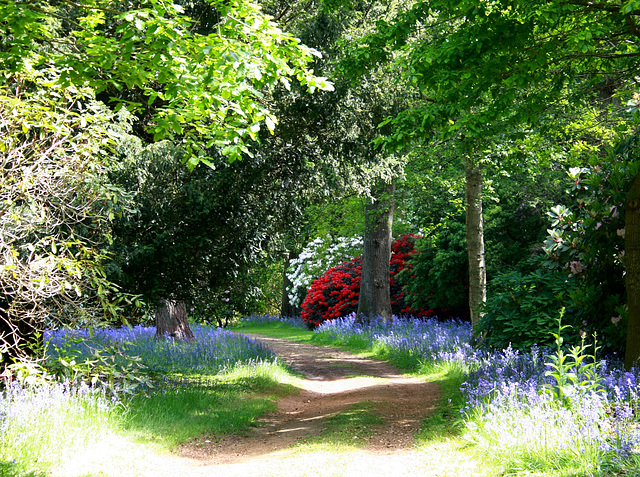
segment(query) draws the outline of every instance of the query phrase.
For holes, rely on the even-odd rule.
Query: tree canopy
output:
[[[1,0],[0,6],[3,34],[0,43],[0,66],[8,83],[25,71],[47,69],[48,81],[66,87],[90,87],[102,101],[116,108],[125,107],[142,119],[144,132],[154,140],[166,139],[180,143],[187,153],[189,165],[193,168],[200,162],[211,163],[209,149],[214,147],[234,161],[249,151],[247,143],[255,140],[262,125],[272,132],[278,120],[262,101],[264,89],[281,83],[288,89],[292,80],[298,80],[310,90],[332,88],[324,78],[316,77],[307,65],[318,52],[301,44],[299,40],[281,30],[254,4],[238,1],[183,2],[191,7],[159,0],[137,3],[114,0],[90,0],[79,3],[70,0],[23,2]],[[193,3],[206,7],[207,16],[190,15],[198,12]]]

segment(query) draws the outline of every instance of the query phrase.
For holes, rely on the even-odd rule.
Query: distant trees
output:
[[[446,0],[414,2],[376,23],[376,31],[353,42],[349,49],[350,69],[356,74],[384,63],[395,64],[420,95],[409,107],[386,122],[394,130],[385,143],[390,150],[405,147],[407,143],[424,145],[434,141],[463,145],[459,149],[477,165],[493,161],[493,144],[523,137],[533,128],[552,130],[572,122],[585,130],[601,131],[601,124],[617,121],[622,135],[632,118],[621,104],[631,99],[636,87],[633,73],[638,67],[638,30],[636,22],[640,13],[631,4],[575,2],[563,3],[549,2],[535,3],[507,0],[489,4],[463,3]],[[596,107],[601,112],[596,122],[581,121],[582,111]],[[470,273],[470,289],[482,288],[482,273]],[[481,254],[470,251],[470,258],[478,264],[469,268],[481,270]],[[470,306],[475,313],[482,299],[474,300],[470,293]],[[633,284],[633,266],[627,270],[627,280]],[[630,326],[639,319],[631,309]],[[640,342],[631,332],[627,342]],[[470,199],[467,206],[473,209],[475,201]],[[633,255],[626,258],[628,265],[635,259]],[[609,141],[602,135],[600,145]]]

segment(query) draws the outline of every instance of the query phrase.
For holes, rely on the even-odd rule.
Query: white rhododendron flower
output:
[[[362,254],[363,244],[361,237],[340,237],[334,238],[328,236],[324,238],[318,238],[308,243],[298,257],[292,260],[286,274],[292,285],[286,289],[292,306],[300,306],[303,301],[309,288],[315,279],[321,276],[329,269]]]

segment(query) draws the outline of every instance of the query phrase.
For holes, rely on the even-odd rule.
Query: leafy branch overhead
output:
[[[316,76],[308,66],[320,53],[303,45],[298,39],[284,32],[256,6],[246,2],[209,0],[203,7],[208,13],[206,22],[178,4],[156,0],[145,2],[143,7],[132,9],[125,3],[114,0],[61,1],[56,5],[44,0],[25,2],[0,0],[1,27],[3,31],[0,52],[0,67],[5,73],[5,81],[24,70],[42,70],[46,65],[56,72],[48,80],[66,87],[91,87],[102,100],[118,108],[125,107],[144,121],[145,132],[156,141],[164,139],[181,142],[188,155],[189,166],[193,168],[200,162],[210,164],[213,147],[234,161],[249,152],[249,143],[258,141],[258,131],[264,126],[272,133],[278,120],[263,100],[263,90],[281,84],[289,90],[291,81],[297,80],[311,92],[317,89],[332,90],[332,85],[324,78]]]
[[[629,81],[640,57],[638,20],[640,15],[639,2],[590,2],[578,0],[563,2],[527,2],[519,0],[504,0],[489,2],[432,0],[416,2],[389,20],[380,20],[374,32],[349,45],[349,59],[342,64],[345,74],[356,74],[390,61],[409,79],[418,98],[413,107],[386,121],[395,125],[395,133],[385,142],[392,148],[400,147],[408,140],[427,140],[435,129],[444,138],[462,134],[471,139],[480,139],[500,132],[510,126],[536,122],[539,114],[568,92],[564,87],[571,82],[574,103],[580,102],[590,90],[607,87],[627,99],[633,86]]]

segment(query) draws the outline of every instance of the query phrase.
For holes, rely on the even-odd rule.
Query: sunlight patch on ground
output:
[[[175,458],[169,454],[165,454],[151,446],[133,442],[125,437],[111,433],[102,439],[70,456],[62,466],[51,473],[52,477],[71,477],[92,476],[125,477],[177,475],[187,475],[175,472]],[[180,459],[180,463],[183,467],[188,459]]]
[[[376,386],[386,385],[389,384],[389,380],[385,378],[365,377],[356,377],[352,378],[348,378],[331,381],[325,381],[305,380],[304,385],[304,389],[323,395],[341,393]]]
[[[428,461],[427,456],[405,452],[387,455],[375,455],[367,451],[344,448],[340,452],[334,448],[322,449],[322,445],[304,446],[297,450],[297,455],[291,456],[290,451],[281,456],[271,455],[271,459],[264,459],[243,463],[218,466],[208,466],[191,475],[223,475],[227,477],[245,477],[249,475],[259,475],[263,477],[346,477],[394,477],[403,476],[411,477],[444,475],[440,473],[430,473],[427,467]],[[475,475],[462,473],[453,475]]]

